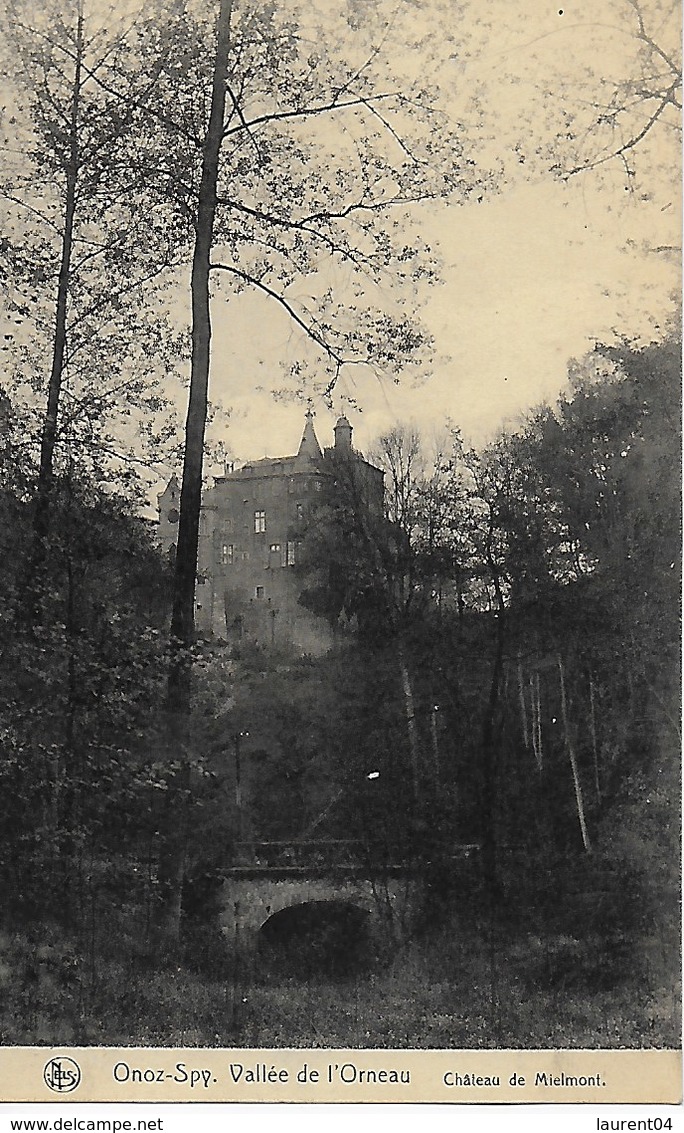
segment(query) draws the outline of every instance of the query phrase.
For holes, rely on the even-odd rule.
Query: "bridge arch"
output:
[[[258,955],[266,971],[284,969],[291,974],[307,974],[319,971],[343,976],[368,963],[375,951],[376,937],[370,909],[357,899],[349,896],[310,900],[288,905],[271,914],[258,930],[256,944]]]
[[[417,880],[408,877],[396,876],[382,881],[358,875],[307,874],[303,871],[250,870],[237,868],[228,872],[225,878],[220,920],[222,929],[228,939],[239,943],[240,950],[255,953],[266,925],[288,910],[303,909],[324,920],[326,912],[338,911],[340,922],[344,919],[343,909],[358,911],[358,921],[366,920],[370,937],[377,943],[401,938],[409,929],[417,903]],[[308,914],[300,912],[288,914],[293,922]],[[350,923],[357,914],[349,913]]]

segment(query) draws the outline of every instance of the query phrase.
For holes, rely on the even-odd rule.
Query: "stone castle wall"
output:
[[[255,461],[217,479],[203,499],[200,521],[196,601],[196,625],[200,636],[216,636],[232,642],[247,640],[266,647],[289,644],[303,652],[315,654],[326,651],[332,643],[332,630],[326,621],[302,607],[298,602],[299,584],[294,572],[302,520],[324,485],[323,457],[309,414],[297,456]],[[163,548],[172,554],[176,542],[180,489],[175,475],[159,498],[159,538]],[[382,474],[351,449],[351,428],[343,417],[336,428],[334,452],[342,452],[358,464],[381,507],[382,495]]]

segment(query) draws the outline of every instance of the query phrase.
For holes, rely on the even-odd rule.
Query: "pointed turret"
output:
[[[308,409],[306,416],[306,421],[299,448],[297,455],[297,460],[306,460],[314,462],[319,462],[322,458],[322,451],[315,433],[313,423],[313,413]]]
[[[180,496],[180,486],[175,472],[174,472],[163,492],[157,494],[158,507],[161,513],[165,506],[177,506]]]
[[[163,549],[168,550],[176,545],[179,519],[180,495],[180,486],[176,474],[173,473],[164,491],[157,495],[158,512],[159,512],[158,537]]]

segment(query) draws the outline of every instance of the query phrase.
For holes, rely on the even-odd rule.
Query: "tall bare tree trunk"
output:
[[[543,754],[541,724],[541,706],[540,675],[538,669],[534,674],[530,675],[529,682],[531,706],[531,728],[533,752],[538,771],[541,773],[543,766]]]
[[[437,724],[437,713],[440,706],[433,704],[430,714],[430,719],[432,746],[434,774],[434,784],[437,791],[440,787],[441,775],[439,745],[439,736]]]
[[[84,45],[83,28],[84,21],[82,0],[79,0],[72,90],[69,123],[69,158],[65,173],[66,180],[60,266],[57,288],[53,350],[46,411],[42,429],[40,460],[33,525],[33,539],[27,581],[30,586],[45,556],[45,542],[49,531],[50,507],[58,417],[66,347],[68,307],[79,162],[79,123]]]
[[[588,853],[592,850],[586,824],[582,792],[576,756],[570,730],[564,674],[564,670],[560,653],[557,658],[559,674],[561,701],[561,709],[566,745],[571,765],[576,801],[578,818],[584,849]]]
[[[157,928],[167,939],[177,939],[180,931],[181,896],[187,846],[188,818],[192,783],[188,748],[191,701],[192,666],[190,654],[195,632],[195,593],[205,431],[206,425],[210,359],[211,329],[209,286],[211,254],[216,205],[219,162],[224,123],[227,64],[231,30],[232,0],[220,0],[209,120],[204,142],[191,282],[192,314],[192,348],[190,390],[185,435],[185,445],[171,623],[171,651],[166,700],[166,732],[169,756],[181,766],[169,782],[165,823],[161,843],[158,881],[159,895]]]
[[[402,685],[412,770],[413,789],[416,808],[420,808],[422,797],[420,774],[420,748],[415,716],[415,709],[412,686],[403,643],[400,641],[398,648],[398,659]]]
[[[598,804],[601,804],[602,799],[600,783],[599,759],[596,724],[594,684],[590,673],[589,678],[590,708],[590,720],[594,766],[594,772],[596,799]]]
[[[523,679],[522,663],[519,653],[517,661],[517,676],[519,700],[521,715],[521,719],[523,730],[523,739],[525,748],[529,748],[529,736],[527,712]]]
[[[482,739],[483,775],[481,809],[483,870],[486,884],[491,895],[498,896],[501,889],[497,864],[497,842],[495,822],[496,770],[498,744],[500,737],[500,727],[498,727],[499,705],[503,673],[503,660],[505,635],[502,612],[500,612],[496,633],[495,649],[487,705],[483,722]]]
[[[493,554],[492,543],[494,527],[494,516],[490,506],[489,526],[486,547],[486,557],[494,588],[496,604],[496,622],[495,645],[488,699],[483,721],[481,747],[482,753],[483,775],[480,810],[481,814],[483,875],[490,898],[502,897],[502,892],[497,863],[497,842],[495,824],[495,807],[497,750],[500,737],[500,710],[499,706],[504,669],[505,621],[505,605],[501,584],[501,576]]]

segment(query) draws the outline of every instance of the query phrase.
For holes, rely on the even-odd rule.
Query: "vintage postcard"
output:
[[[2,129],[1,618],[0,1101],[5,1102],[679,1103],[681,1099],[680,779],[681,381],[681,6],[668,0],[523,0],[291,0],[8,0],[2,18]]]

